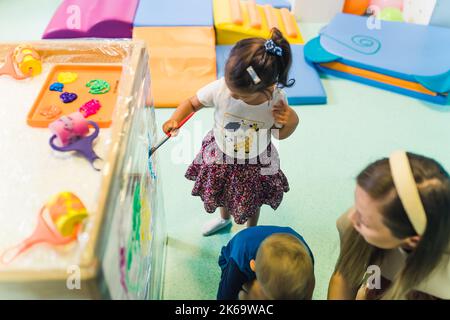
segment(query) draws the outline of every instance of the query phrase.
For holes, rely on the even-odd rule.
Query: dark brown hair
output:
[[[266,51],[265,44],[267,40],[263,38],[250,38],[239,41],[233,48],[227,61],[225,71],[225,78],[228,85],[232,85],[233,87],[249,93],[264,92],[270,87],[276,84],[279,88],[290,87],[295,83],[294,79],[288,79],[288,75],[292,62],[292,55],[290,46],[288,42],[277,28],[272,28],[270,38],[274,44],[282,49],[282,55],[280,56]],[[252,66],[258,76],[262,80],[256,85],[247,71],[248,66]]]
[[[427,224],[426,229],[417,246],[408,256],[405,267],[399,273],[383,299],[405,299],[412,290],[429,276],[438,265],[444,254],[448,254],[450,243],[450,176],[439,163],[432,159],[419,155],[408,153],[408,157],[421,200],[427,215]],[[379,200],[382,204],[379,209],[383,215],[383,222],[397,239],[403,239],[417,235],[406,213],[395,188],[391,173],[388,159],[381,159],[371,164],[360,173],[357,178],[358,185],[369,194],[372,199]],[[340,256],[336,268],[350,283],[353,289],[357,288],[368,265],[380,261],[385,251],[367,244],[359,233],[351,228],[344,237]]]

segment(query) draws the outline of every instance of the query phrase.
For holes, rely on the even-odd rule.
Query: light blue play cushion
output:
[[[430,25],[445,27],[450,28],[450,1],[448,0],[438,0],[437,2],[431,18]]]
[[[328,62],[336,60],[347,65],[372,71],[410,81],[418,82],[433,92],[446,93],[450,92],[450,29],[433,26],[427,26],[405,23],[381,21],[380,28],[370,28],[372,25],[367,17],[343,14],[338,14],[320,33],[319,40],[315,39],[307,44],[307,59],[316,63]]]
[[[213,26],[213,13],[212,0],[140,0],[134,22],[134,27],[146,27],[169,26]]]
[[[295,79],[295,83],[293,87],[284,89],[287,95],[289,104],[294,105],[306,105],[327,104],[327,97],[316,69],[304,59],[303,45],[291,45],[293,60],[292,66],[290,71],[289,78]],[[233,46],[229,45],[220,45],[216,47],[216,54],[218,78],[220,78],[224,76],[225,65],[231,50]]]
[[[291,9],[291,4],[289,1],[283,0],[256,0],[256,3],[259,4],[263,5],[267,4],[271,5],[275,8],[285,8],[289,10]]]

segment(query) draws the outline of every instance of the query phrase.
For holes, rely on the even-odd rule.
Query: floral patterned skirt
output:
[[[289,185],[286,177],[279,168],[279,156],[273,145],[269,144],[265,153],[253,161],[232,159],[222,153],[218,147],[211,131],[203,140],[201,150],[187,170],[185,177],[195,182],[191,195],[200,197],[204,203],[205,210],[209,213],[213,213],[219,207],[225,207],[232,216],[237,224],[243,224],[258,211],[263,204],[269,205],[275,210],[280,205],[284,193],[289,191]]]

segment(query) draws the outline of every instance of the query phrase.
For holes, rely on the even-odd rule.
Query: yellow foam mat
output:
[[[214,23],[216,31],[217,40],[217,44],[222,45],[231,45],[243,39],[251,37],[259,37],[268,38],[272,27],[277,27],[291,44],[303,44],[304,42],[297,23],[293,14],[284,8],[280,9],[276,9],[269,5],[258,5],[253,1],[227,0],[214,0],[213,4],[214,16]]]

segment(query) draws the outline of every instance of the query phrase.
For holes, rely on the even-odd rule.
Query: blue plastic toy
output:
[[[438,0],[435,7],[433,14],[431,18],[430,25],[439,26],[443,27],[450,28],[450,1],[448,0]]]
[[[257,3],[263,5],[267,4],[271,5],[275,8],[286,8],[289,10],[291,10],[291,4],[289,1],[283,0],[256,0]]]
[[[436,103],[447,104],[450,87],[450,34],[450,29],[432,26],[428,26],[405,23],[382,21],[381,28],[368,28],[366,17],[343,14],[338,14],[329,25],[322,30],[319,37],[309,41],[305,47],[306,59],[316,64],[323,71],[338,76],[372,85]]]

